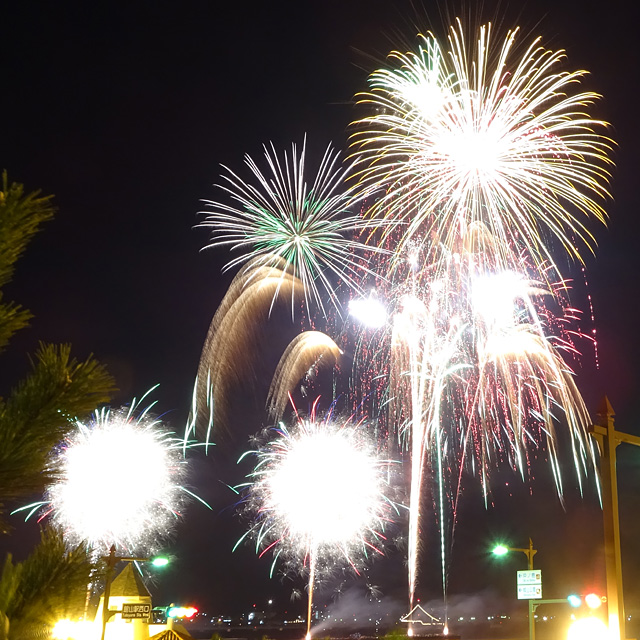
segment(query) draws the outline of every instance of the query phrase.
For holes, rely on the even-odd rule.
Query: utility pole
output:
[[[529,633],[529,640],[535,640],[535,607],[532,599],[528,599],[528,611]],[[533,571],[533,556],[538,552],[533,547],[532,539],[529,537],[529,549],[519,549],[527,555],[528,563],[528,569]]]
[[[102,624],[101,640],[105,640],[106,625],[111,614],[109,611],[109,603],[111,583],[113,579],[113,574],[116,563],[120,559],[115,555],[116,551],[115,545],[112,545],[110,549],[110,554],[105,559],[107,565],[105,583],[105,587],[103,599]]]
[[[620,534],[616,458],[616,448],[621,442],[640,446],[640,437],[624,433],[616,430],[614,424],[615,413],[606,395],[596,413],[598,419],[596,424],[591,427],[591,432],[598,444],[600,453],[600,475],[604,524],[604,534],[609,632],[611,640],[624,640],[625,632],[625,621],[622,576]]]

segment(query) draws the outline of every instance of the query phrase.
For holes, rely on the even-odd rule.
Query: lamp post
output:
[[[600,477],[602,489],[602,505],[603,511],[608,613],[609,634],[612,640],[620,640],[625,637],[625,623],[621,558],[620,530],[616,462],[616,449],[619,444],[624,443],[640,446],[640,437],[625,433],[617,430],[614,423],[615,413],[606,395],[597,411],[598,423],[591,427],[591,432],[598,444],[600,455]]]
[[[493,549],[493,553],[500,556],[512,551],[521,552],[527,556],[528,566],[528,570],[533,570],[533,556],[538,552],[533,547],[532,539],[529,538],[529,548],[520,548],[510,547],[503,545],[498,545]],[[529,635],[529,640],[535,640],[535,608],[532,599],[528,599],[528,613]]]
[[[169,562],[167,558],[158,557],[154,558],[144,557],[116,556],[116,548],[113,544],[110,549],[109,556],[103,557],[107,565],[104,594],[103,598],[102,625],[101,640],[105,640],[106,626],[109,618],[117,612],[109,612],[109,602],[111,586],[113,579],[113,575],[116,564],[121,561],[130,562],[150,562],[156,567],[166,566]]]

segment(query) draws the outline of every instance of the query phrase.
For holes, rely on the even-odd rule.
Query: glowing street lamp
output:
[[[150,559],[151,564],[155,567],[163,567],[168,565],[169,563],[169,559],[165,557],[154,557],[156,558]]]
[[[513,551],[524,553],[527,557],[529,570],[533,570],[533,556],[538,552],[533,547],[532,539],[529,538],[529,548],[519,548],[511,547],[501,544],[497,545],[493,550],[493,555],[502,556]],[[529,631],[529,640],[535,640],[535,621],[533,601],[528,598],[528,609]]]
[[[510,552],[514,551],[523,553],[527,556],[528,562],[528,569],[531,570],[533,569],[533,556],[538,552],[533,547],[531,538],[529,538],[529,548],[519,548],[511,547],[500,544],[495,547],[492,551],[494,555],[501,556],[505,555]]]

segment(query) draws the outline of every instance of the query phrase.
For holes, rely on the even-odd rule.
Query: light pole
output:
[[[528,570],[533,570],[533,556],[538,552],[533,547],[532,539],[529,538],[529,548],[520,548],[510,547],[503,545],[498,545],[493,549],[493,553],[500,556],[512,551],[521,552],[527,556],[528,564]],[[535,608],[532,599],[528,599],[528,613],[529,635],[529,640],[535,640]]]
[[[166,566],[169,562],[167,558],[158,557],[156,558],[142,557],[116,556],[116,548],[113,544],[110,549],[109,556],[103,558],[107,565],[105,580],[105,586],[103,598],[102,625],[101,640],[105,640],[106,626],[109,618],[117,612],[109,612],[109,602],[111,586],[113,579],[113,574],[116,564],[121,561],[132,562],[150,562],[157,567]]]
[[[621,551],[616,461],[616,449],[619,444],[624,443],[640,446],[640,437],[625,433],[615,429],[614,421],[615,413],[606,396],[597,411],[598,423],[591,427],[591,432],[598,444],[600,453],[600,477],[602,489],[602,506],[603,510],[608,616],[609,633],[612,640],[620,640],[625,637],[625,623],[621,559]]]

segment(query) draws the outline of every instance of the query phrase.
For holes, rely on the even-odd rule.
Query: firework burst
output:
[[[405,221],[407,228],[403,243],[419,234],[453,249],[462,228],[481,221],[497,241],[494,247],[506,268],[514,247],[523,247],[538,266],[553,260],[545,235],[556,237],[569,254],[580,259],[576,239],[593,248],[594,239],[586,224],[590,217],[605,222],[606,214],[600,203],[607,196],[608,166],[612,142],[598,134],[607,124],[588,116],[587,109],[599,96],[589,91],[575,91],[585,71],[566,72],[559,69],[565,52],[545,50],[537,39],[516,59],[517,29],[509,32],[502,45],[495,47],[491,38],[491,25],[481,26],[475,48],[466,45],[461,22],[450,30],[446,52],[432,35],[425,37],[418,53],[393,53],[389,56],[399,66],[374,72],[370,77],[371,92],[360,95],[360,102],[374,108],[375,113],[354,123],[358,128],[353,138],[362,191],[379,196],[369,213],[380,218]]]
[[[324,291],[333,305],[338,306],[339,302],[328,273],[332,273],[351,287],[357,288],[356,265],[351,252],[360,245],[352,239],[353,231],[362,226],[362,220],[348,212],[356,200],[351,188],[343,184],[350,168],[342,168],[338,162],[338,154],[329,146],[325,152],[316,175],[309,181],[306,165],[306,139],[299,154],[294,143],[290,155],[285,152],[281,160],[273,146],[264,148],[268,171],[264,173],[250,156],[246,156],[245,163],[253,175],[256,184],[246,182],[226,166],[225,185],[217,185],[230,197],[232,204],[213,201],[205,201],[209,208],[200,226],[213,229],[208,247],[227,245],[240,253],[225,266],[228,270],[251,260],[266,266],[279,266],[283,260],[293,276],[301,282],[307,307],[313,301],[325,314],[325,302],[319,288]]]
[[[112,544],[127,553],[151,553],[157,551],[161,543],[169,537],[177,522],[187,498],[194,495],[183,486],[187,473],[187,464],[183,454],[184,441],[164,429],[160,420],[152,416],[147,409],[138,412],[135,401],[130,407],[113,410],[105,409],[96,412],[89,424],[78,422],[76,431],[69,435],[51,457],[50,466],[58,480],[47,488],[44,502],[30,506],[32,513],[42,505],[45,509],[42,518],[48,517],[65,532],[65,539],[72,545],[85,541],[98,556],[108,550]]]
[[[338,295],[325,273],[347,282],[351,317],[368,326],[352,336],[336,325],[342,341],[309,331],[293,342],[281,360],[269,396],[270,410],[281,416],[285,396],[320,354],[333,364],[340,350],[354,354],[352,376],[353,406],[380,416],[387,447],[402,447],[411,470],[408,549],[410,603],[413,607],[417,578],[425,468],[434,480],[433,504],[440,528],[443,589],[446,601],[446,562],[447,511],[454,522],[463,471],[480,477],[486,501],[493,469],[506,464],[526,479],[534,452],[547,451],[561,500],[563,487],[558,454],[561,443],[570,446],[579,483],[596,464],[588,432],[589,416],[568,364],[577,352],[568,324],[577,314],[568,304],[568,286],[555,259],[558,251],[580,261],[582,250],[595,247],[590,222],[605,223],[612,141],[602,135],[607,124],[588,115],[599,95],[579,88],[586,71],[563,71],[564,52],[546,50],[537,39],[525,47],[517,46],[517,28],[496,44],[490,24],[481,28],[470,46],[458,21],[444,45],[428,34],[416,53],[391,53],[391,67],[371,74],[369,92],[358,96],[371,113],[354,123],[353,158],[356,185],[339,193],[329,150],[311,190],[304,181],[304,152],[279,159],[274,150],[266,152],[270,174],[263,174],[249,157],[247,162],[259,185],[253,188],[229,171],[226,190],[234,205],[212,203],[213,242],[248,252],[229,263],[232,267],[253,256],[257,265],[275,265],[300,282],[308,309],[312,300],[330,323],[321,295],[339,310]],[[347,433],[346,427],[311,418],[280,434],[257,453],[258,463],[246,489],[246,506],[256,519],[249,533],[259,550],[269,549],[287,566],[304,566],[310,575],[310,597],[315,577],[341,558],[357,567],[356,553],[377,546],[380,516],[375,508],[352,534],[339,534],[342,514],[322,511],[350,499],[351,479],[339,481],[335,500],[326,481],[334,472],[337,442],[326,456],[319,438],[306,456],[297,446],[306,438]],[[356,259],[351,233],[367,244],[363,255]],[[356,202],[363,210],[366,224],[346,212]],[[345,510],[352,516],[366,500],[363,495]],[[373,504],[386,505],[379,490]],[[214,354],[226,354],[221,342]]]
[[[404,259],[390,258],[387,279],[378,283],[375,299],[388,315],[389,322],[370,336],[371,328],[362,329],[368,338],[358,340],[355,370],[359,380],[372,380],[375,375],[389,383],[379,403],[386,405],[389,436],[396,435],[409,454],[411,477],[408,542],[410,599],[413,603],[418,574],[421,509],[424,493],[424,469],[430,469],[436,484],[433,494],[440,530],[443,582],[446,574],[447,513],[455,513],[463,470],[478,476],[488,497],[492,472],[498,465],[507,464],[526,479],[532,450],[546,448],[561,499],[563,486],[559,460],[560,441],[568,442],[579,482],[596,463],[588,434],[589,416],[572,374],[560,353],[576,353],[569,331],[555,332],[564,325],[544,302],[551,297],[561,313],[574,314],[560,305],[567,284],[561,282],[552,292],[545,283],[554,277],[551,268],[537,277],[525,254],[510,256],[510,270],[502,270],[490,232],[479,222],[460,237],[454,251],[443,245],[429,249],[419,240],[405,250]],[[379,367],[383,356],[388,364],[387,370]],[[433,257],[430,262],[424,258],[428,250]],[[362,393],[372,394],[369,385]]]
[[[283,562],[286,570],[307,570],[309,575],[309,615],[315,581],[321,576],[332,573],[341,562],[347,563],[357,572],[364,559],[372,554],[382,554],[381,547],[385,540],[383,529],[389,518],[393,505],[388,496],[389,463],[380,460],[364,434],[364,423],[334,422],[328,417],[322,421],[315,420],[315,408],[310,418],[299,418],[291,431],[282,424],[276,432],[276,437],[255,453],[257,457],[256,469],[249,475],[250,483],[244,486],[246,510],[254,521],[246,536],[253,538],[261,555],[270,550],[274,552],[274,565],[279,560]]]

